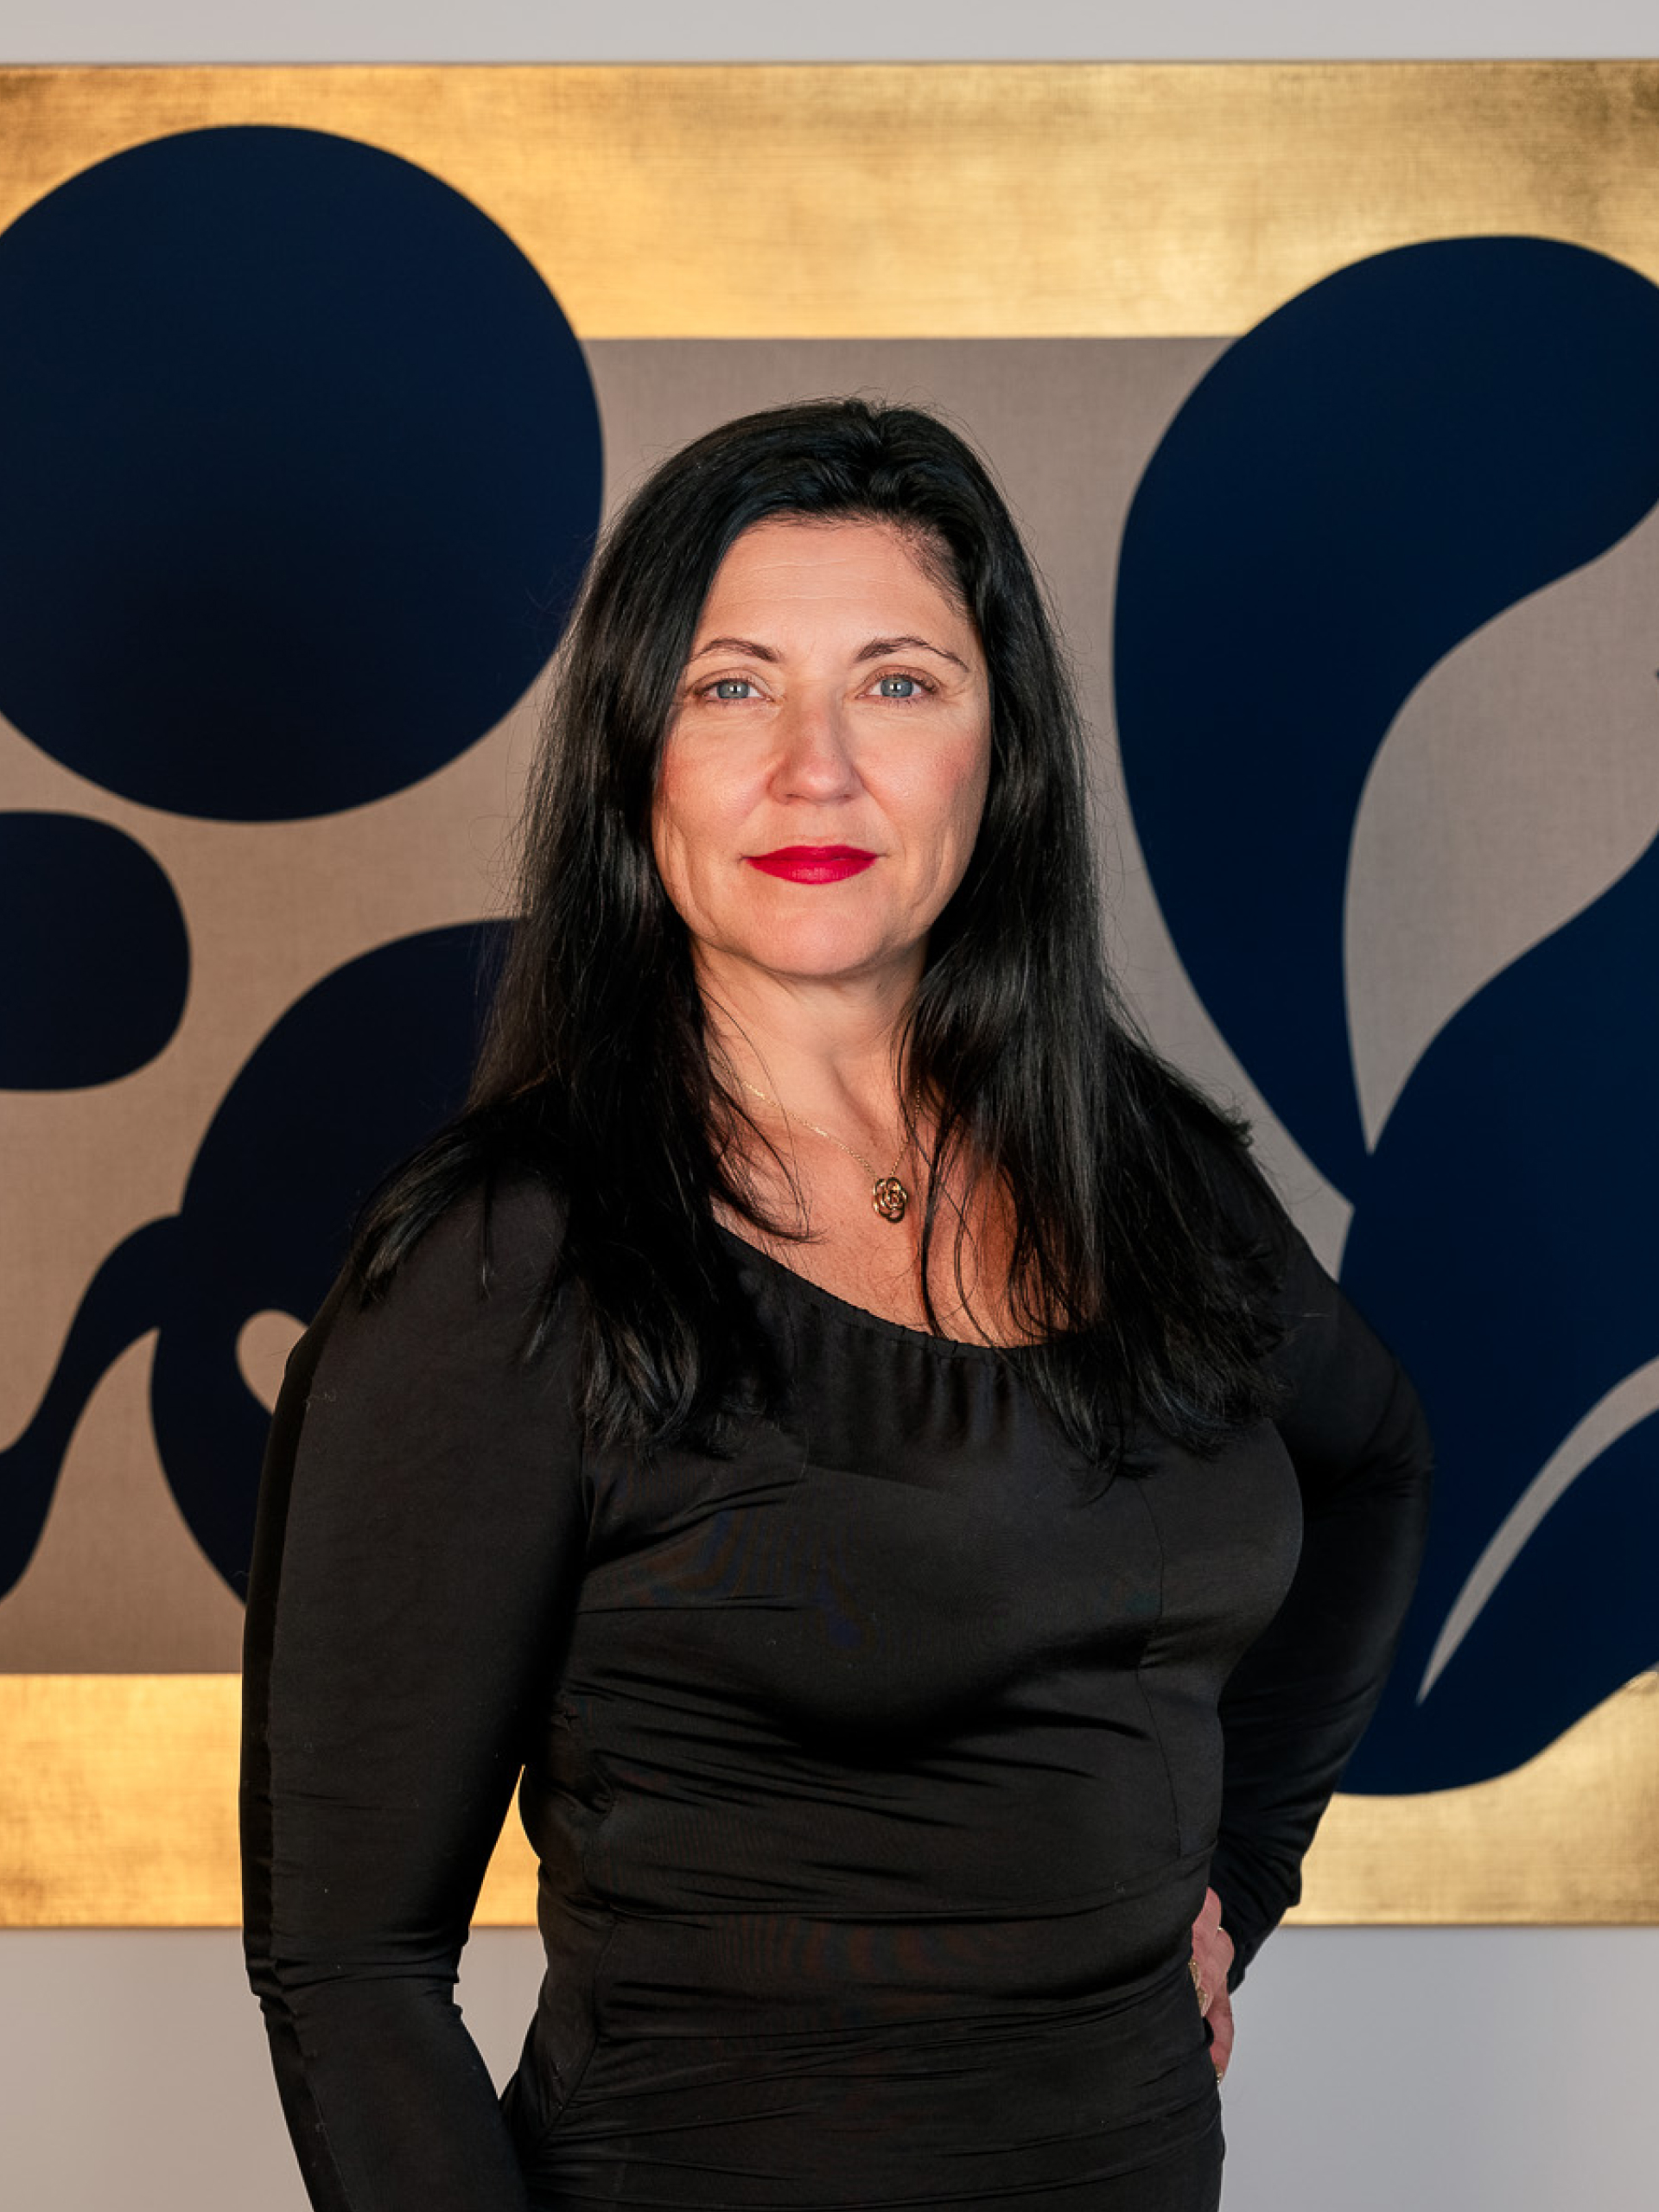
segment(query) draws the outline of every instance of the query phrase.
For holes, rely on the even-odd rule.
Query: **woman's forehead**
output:
[[[945,548],[931,534],[880,518],[855,516],[824,518],[781,514],[765,518],[745,530],[728,550],[710,584],[697,629],[705,632],[723,607],[740,604],[785,611],[791,605],[820,607],[900,602],[925,607],[932,617],[973,627]]]

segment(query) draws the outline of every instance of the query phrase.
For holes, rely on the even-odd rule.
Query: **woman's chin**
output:
[[[852,982],[918,973],[922,969],[925,939],[908,944],[903,938],[868,930],[851,930],[819,922],[757,932],[725,950],[749,967],[795,984]]]

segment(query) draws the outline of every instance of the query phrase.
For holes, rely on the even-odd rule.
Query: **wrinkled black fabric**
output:
[[[547,1200],[518,1189],[493,1207],[490,1290],[479,1289],[480,1206],[455,1208],[371,1309],[338,1287],[289,1363],[267,1465],[248,1618],[243,1799],[246,1950],[311,2202],[323,2212],[524,2212],[529,2207],[1025,2207],[1061,2212],[1207,2212],[1220,2190],[1219,2101],[1185,1964],[1207,1878],[1215,1881],[1243,1967],[1296,1894],[1301,1853],[1380,1689],[1421,1548],[1429,1451],[1409,1383],[1284,1220],[1287,1410],[1208,1462],[1154,1440],[1144,1466],[1101,1488],[1021,1383],[1020,1355],[945,1343],[863,1313],[731,1239],[790,1394],[775,1421],[753,1422],[729,1457],[595,1449],[573,1417],[574,1318],[531,1364],[518,1352],[558,1232]],[[471,1909],[522,1767],[521,1816],[537,1852],[547,1976],[518,2074],[499,2105],[451,1996]]]

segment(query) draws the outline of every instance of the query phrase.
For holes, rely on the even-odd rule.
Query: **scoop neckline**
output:
[[[895,1320],[842,1298],[789,1266],[721,1222],[715,1222],[716,1230],[741,1254],[785,1281],[810,1300],[849,1324],[894,1340],[925,1346],[947,1357],[964,1356],[1000,1361],[1012,1359],[1041,1348],[1039,1344],[1018,1343],[1004,1344],[942,1336]]]

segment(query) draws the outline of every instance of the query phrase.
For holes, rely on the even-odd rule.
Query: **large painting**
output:
[[[941,406],[992,458],[1039,556],[1091,711],[1113,947],[1123,981],[1164,1050],[1254,1116],[1263,1154],[1313,1242],[1421,1382],[1442,1458],[1431,1556],[1389,1693],[1309,1859],[1303,1921],[1654,1920],[1659,1910],[1659,1624],[1646,1584],[1659,1533],[1659,1040],[1650,982],[1659,941],[1659,64],[1402,66],[16,70],[0,74],[0,1116],[3,1121],[0,1502],[0,1917],[17,1925],[225,1923],[236,1918],[234,1764],[240,1605],[264,1422],[288,1348],[332,1278],[356,1201],[458,1096],[504,912],[509,832],[550,658],[603,515],[659,455],[723,417],[788,397],[861,389]],[[496,1857],[481,1916],[531,1918],[534,1884],[515,1824]]]

